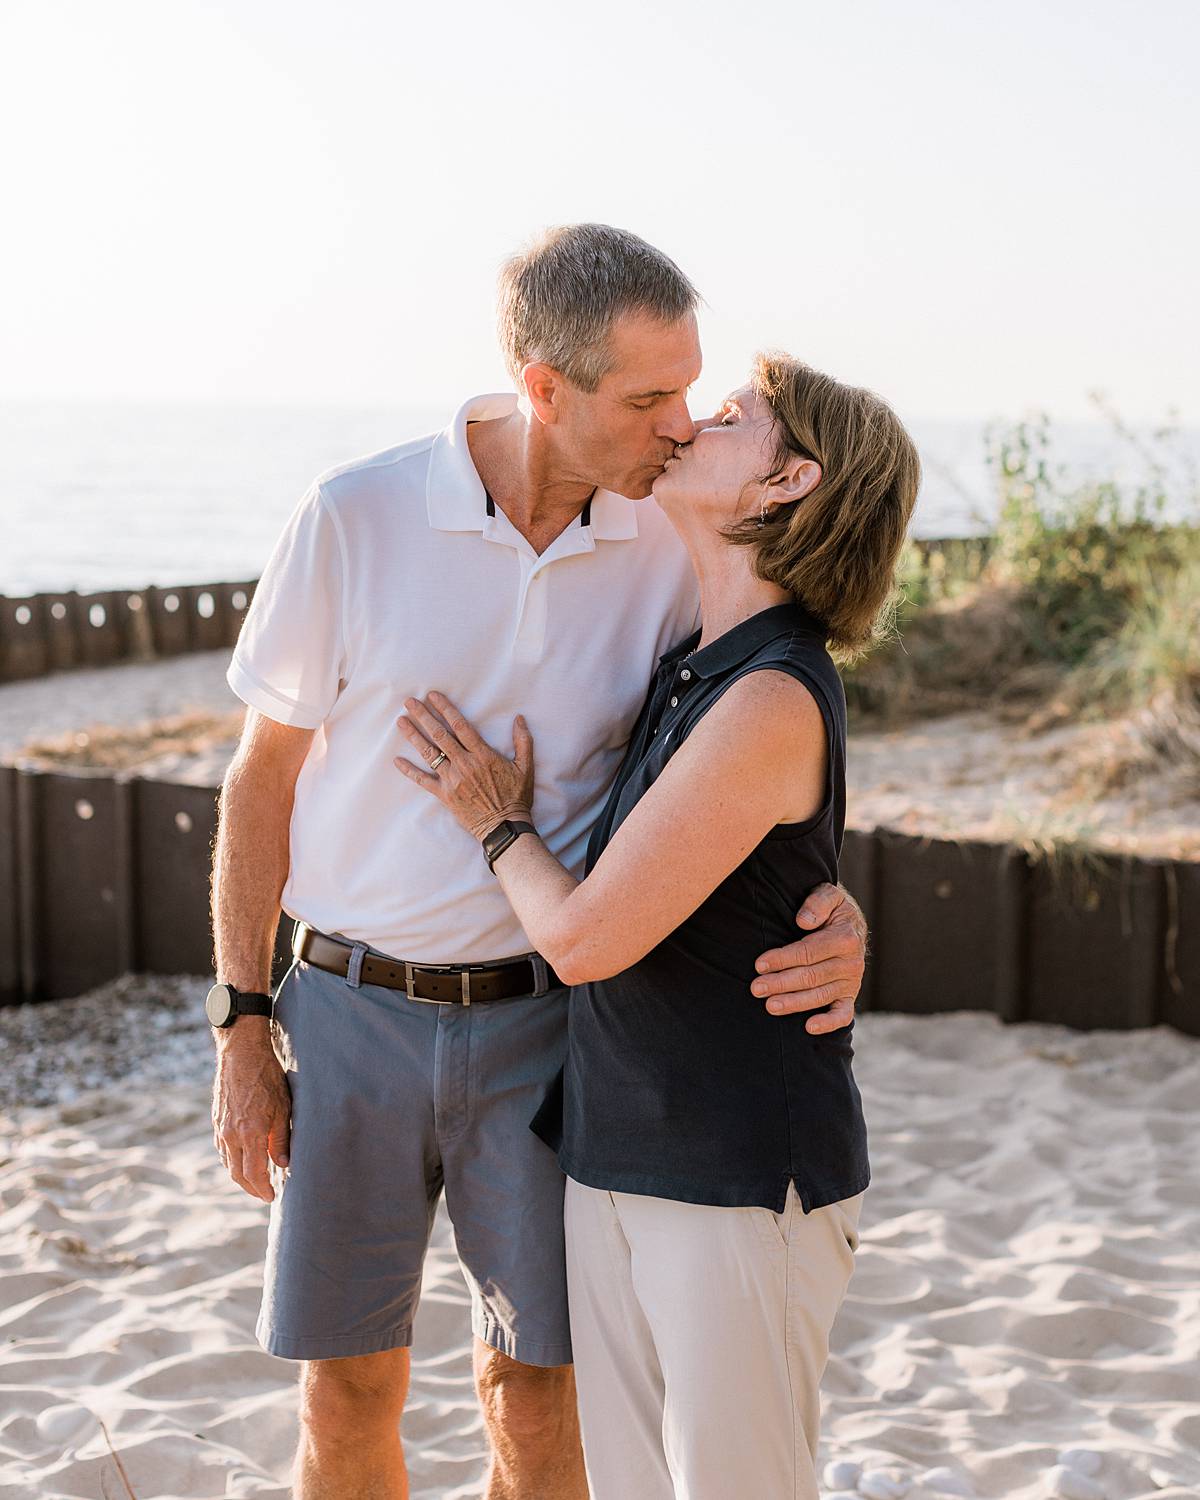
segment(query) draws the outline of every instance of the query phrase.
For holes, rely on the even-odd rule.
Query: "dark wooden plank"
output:
[[[117,824],[115,783],[109,774],[41,772],[33,778],[38,783],[37,812],[33,822],[37,848],[32,893],[37,913],[34,926],[35,989],[39,997],[56,998],[76,995],[121,973],[118,935],[116,873]]]
[[[868,952],[863,980],[855,1008],[864,1012],[877,1006],[876,977],[879,964],[879,939],[877,924],[881,901],[878,885],[878,845],[874,830],[846,830],[839,860],[839,881],[861,907],[868,926]]]
[[[1123,1029],[1154,1024],[1163,938],[1163,863],[1120,855],[1068,852],[1035,862],[1031,870],[1027,1018],[1070,1025],[1080,1029]]]
[[[12,765],[0,764],[0,1004],[11,1004],[25,998],[22,979],[20,933],[20,894],[18,888],[18,873],[19,869],[17,815],[17,769]]]
[[[48,636],[47,607],[43,595],[22,597],[0,596],[0,681],[14,681],[45,675],[51,668],[51,654]]]
[[[1174,862],[1164,867],[1164,913],[1159,1012],[1161,1020],[1190,1035],[1200,1036],[1200,862]]]
[[[137,808],[135,850],[140,877],[137,889],[137,917],[140,967],[148,972],[207,974],[211,969],[210,895],[211,844],[216,830],[217,793],[210,788],[139,778],[136,789]]]
[[[185,653],[191,649],[191,613],[187,604],[186,590],[181,587],[162,588],[151,586],[142,591],[151,624],[151,632],[155,654],[159,656],[170,656]]]
[[[82,666],[103,666],[125,659],[128,654],[125,626],[124,596],[119,592],[107,591],[79,595],[76,604],[80,633],[79,659]]]
[[[1011,920],[997,924],[998,899],[1011,887],[1012,873],[1005,846],[972,841],[944,841],[879,830],[879,881],[883,905],[877,925],[880,959],[873,995],[875,1008],[925,1014],[961,1009],[994,1010],[997,995],[1011,989],[1010,954],[1004,947],[1011,937]]]

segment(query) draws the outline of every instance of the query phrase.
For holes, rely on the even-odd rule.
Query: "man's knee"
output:
[[[477,1345],[475,1364],[479,1395],[490,1426],[500,1429],[509,1440],[522,1445],[540,1440],[552,1440],[564,1421],[573,1420],[576,1399],[573,1365],[542,1367],[523,1364],[496,1350]]]
[[[402,1414],[409,1382],[410,1354],[406,1347],[373,1354],[305,1362],[301,1373],[300,1423],[319,1441],[363,1441],[364,1437],[394,1432]]]

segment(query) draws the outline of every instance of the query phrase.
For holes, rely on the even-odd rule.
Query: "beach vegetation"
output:
[[[1130,477],[1080,480],[1055,460],[1055,431],[1044,415],[995,426],[988,432],[988,462],[997,487],[997,523],[994,536],[937,543],[909,540],[900,567],[901,600],[891,638],[871,656],[844,672],[848,698],[860,724],[902,723],[918,717],[981,708],[1027,717],[1035,729],[1074,719],[1129,713],[1145,715],[1147,735],[1165,754],[1190,753],[1200,762],[1200,483],[1172,425],[1145,436],[1134,431],[1096,398],[1134,460]]]

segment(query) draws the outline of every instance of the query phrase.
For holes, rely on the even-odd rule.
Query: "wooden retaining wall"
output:
[[[1043,863],[1008,845],[928,839],[879,830],[846,834],[842,880],[861,903],[871,925],[871,954],[859,1008],[924,1013],[966,1008],[992,1011],[1006,1021],[1031,1020],[1120,1029],[1165,1023],[1200,1036],[1200,864],[1105,854]],[[98,771],[69,773],[0,765],[0,1004],[73,996],[124,972],[211,973],[209,880],[220,793],[213,789]],[[274,979],[290,964],[291,920],[282,919],[277,936]]]
[[[0,682],[38,677],[62,669],[95,666],[233,646],[258,582],[251,581],[81,593],[74,591],[17,597],[0,595]],[[914,545],[927,560],[939,553],[948,569],[980,568],[995,544],[991,536],[944,539],[914,539]]]
[[[24,597],[0,596],[0,682],[39,677],[58,670],[177,655],[186,652],[233,648],[255,590],[256,581],[82,593],[38,594]]]

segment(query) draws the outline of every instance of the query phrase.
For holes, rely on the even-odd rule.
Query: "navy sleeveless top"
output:
[[[795,1184],[804,1212],[856,1194],[870,1182],[865,1120],[852,1066],[854,1025],[817,1036],[804,1029],[809,1012],[775,1017],[749,989],[759,954],[803,935],[794,920],[806,894],[821,881],[836,883],[845,819],[846,704],[840,677],[827,651],[825,626],[796,603],[763,609],[696,652],[700,630],[661,657],[623,762],[589,843],[585,869],[591,871],[612,835],[708,709],[733,682],[756,669],[782,670],[803,682],[819,704],[826,728],[829,769],[822,807],[806,822],[776,825],[695,912],[642,959],[617,976],[571,988],[568,1042],[565,1066],[531,1126],[554,1149],[565,1174],[588,1186],[699,1203],[784,1209],[789,1181]]]

